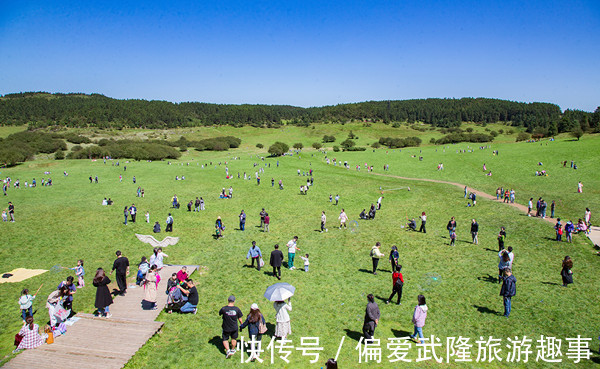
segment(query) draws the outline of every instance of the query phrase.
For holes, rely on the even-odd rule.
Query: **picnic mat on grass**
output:
[[[7,283],[20,282],[27,279],[47,272],[47,270],[39,269],[34,269],[18,268],[9,272],[5,272],[0,274],[0,283]],[[12,276],[8,278],[1,278],[1,276],[7,273],[12,274]]]

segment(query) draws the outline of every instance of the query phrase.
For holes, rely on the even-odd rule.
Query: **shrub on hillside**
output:
[[[436,139],[436,144],[443,144],[463,142],[474,142],[478,143],[485,142],[489,142],[493,141],[494,137],[493,136],[480,133],[451,133],[437,140]]]
[[[288,152],[289,148],[290,147],[286,144],[278,141],[269,147],[268,152],[273,156],[280,156]]]
[[[256,147],[260,149],[264,148],[264,145],[262,143],[258,143],[257,142]]]
[[[335,152],[339,152],[340,150],[339,146],[335,145],[333,147],[333,151]]]
[[[324,146],[320,143],[316,142],[315,141],[312,145],[313,148],[317,150],[321,149]]]
[[[379,138],[379,143],[386,146],[390,148],[416,147],[422,143],[421,139],[417,137],[398,138],[384,137]]]
[[[519,133],[516,138],[516,142],[525,141],[529,139],[530,139],[530,135],[528,133],[524,132],[519,132]]]
[[[335,136],[329,135],[324,135],[322,141],[324,142],[322,143],[335,142],[336,139]]]

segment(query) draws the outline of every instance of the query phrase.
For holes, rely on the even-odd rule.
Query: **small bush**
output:
[[[63,160],[65,157],[65,155],[63,151],[61,150],[59,150],[55,152],[55,160]]]
[[[471,127],[467,127],[469,128],[466,128],[466,132],[471,133],[475,130]]]
[[[494,131],[491,131],[490,134],[492,137],[496,137],[498,136],[498,132]]]
[[[282,142],[275,142],[274,144],[269,147],[268,151],[271,155],[276,156],[280,156],[284,154],[289,151],[289,146],[286,144]]]
[[[260,149],[264,148],[264,145],[262,143],[258,143],[257,142],[256,147]]]
[[[370,146],[373,148],[377,149],[381,147],[381,144],[379,142],[375,142]]]
[[[304,147],[302,143],[294,143],[293,146],[293,148],[300,150]]]
[[[340,150],[339,146],[335,145],[333,147],[333,151],[335,152],[339,152]]]
[[[530,135],[528,133],[524,132],[519,132],[519,133],[516,138],[516,142],[525,141],[530,139]]]
[[[324,146],[320,143],[316,142],[315,141],[312,145],[313,148],[317,150],[321,149]]]

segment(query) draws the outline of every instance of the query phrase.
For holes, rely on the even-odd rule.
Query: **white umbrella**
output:
[[[268,287],[267,288],[264,297],[271,301],[283,301],[294,295],[295,287],[287,283],[277,283],[273,285]]]

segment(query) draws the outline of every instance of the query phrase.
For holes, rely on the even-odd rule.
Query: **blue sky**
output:
[[[32,1],[0,1],[0,94],[29,91],[100,93],[112,97],[224,103],[255,103],[318,106],[361,101],[437,97],[490,97],[521,101],[544,101],[558,104],[563,109],[595,110],[600,101],[600,1],[331,1],[160,1],[78,2]]]

